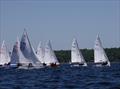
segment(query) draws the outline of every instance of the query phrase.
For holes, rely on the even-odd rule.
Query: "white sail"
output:
[[[102,63],[107,62],[107,65],[110,66],[110,63],[106,54],[102,46],[102,45],[99,35],[97,35],[97,38],[95,42],[94,51],[94,63]]]
[[[6,46],[4,40],[3,42],[0,49],[0,65],[8,64],[10,62],[10,58],[9,53]]]
[[[38,58],[37,57],[33,47],[32,46],[29,40],[26,30],[24,30],[24,32],[22,36],[20,44],[20,48],[25,58],[29,59],[29,60],[33,62],[31,63],[35,66],[37,64],[41,65],[41,64]]]
[[[45,47],[45,55],[44,60],[47,65],[51,65],[49,64],[54,63],[59,64],[59,63],[55,54],[53,50],[52,51],[52,47],[50,41],[48,41]]]
[[[20,63],[21,64],[26,64],[27,65],[32,62],[33,61],[31,61],[23,56],[23,55],[20,49],[20,43],[18,37],[17,40],[14,46],[13,47],[13,48],[11,56],[11,62],[10,63],[11,65]]]
[[[37,48],[37,49],[36,53],[38,57],[40,62],[43,63],[44,63],[44,52],[45,54],[44,50],[42,46],[42,42],[40,42]]]
[[[83,65],[87,66],[87,64],[80,50],[79,49],[78,44],[76,39],[74,38],[72,43],[71,54],[71,61],[72,63],[76,63],[85,64]]]

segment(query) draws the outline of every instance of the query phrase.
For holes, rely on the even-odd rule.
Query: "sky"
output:
[[[12,47],[15,42],[18,36],[20,40],[23,33],[25,27],[26,31],[27,30],[31,43],[35,49],[36,49],[39,42],[43,42],[43,46],[45,45],[46,41],[51,40],[52,45],[53,49],[58,50],[62,50],[71,49],[71,46],[73,38],[76,38],[81,49],[86,48],[93,48],[94,46],[94,42],[96,38],[97,34],[99,34],[102,41],[103,47],[107,48],[116,47],[120,47],[120,1],[118,0],[0,0],[0,43],[1,43],[3,39],[11,50],[13,48]]]

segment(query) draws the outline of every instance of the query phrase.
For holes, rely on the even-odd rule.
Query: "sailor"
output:
[[[30,63],[29,62],[28,67],[33,67],[32,63]]]
[[[103,62],[102,65],[107,65],[107,62]]]
[[[44,64],[43,62],[43,66],[46,66],[45,62]]]

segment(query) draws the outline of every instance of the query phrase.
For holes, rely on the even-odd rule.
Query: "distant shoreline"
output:
[[[120,47],[116,48],[105,48],[105,51],[111,63],[112,62],[120,62]],[[60,62],[61,63],[65,63],[70,62],[71,56],[71,50],[56,50],[55,53],[57,57]],[[94,50],[92,49],[80,49],[84,57],[87,62],[93,62],[94,58]]]

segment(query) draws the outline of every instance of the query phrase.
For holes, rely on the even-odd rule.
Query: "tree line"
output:
[[[105,51],[108,57],[111,62],[120,62],[120,47],[118,48],[105,48]],[[60,63],[66,63],[71,61],[71,50],[58,50],[56,51],[55,52],[55,53]],[[80,49],[87,63],[88,62],[93,62],[94,58],[94,50],[92,49]]]

